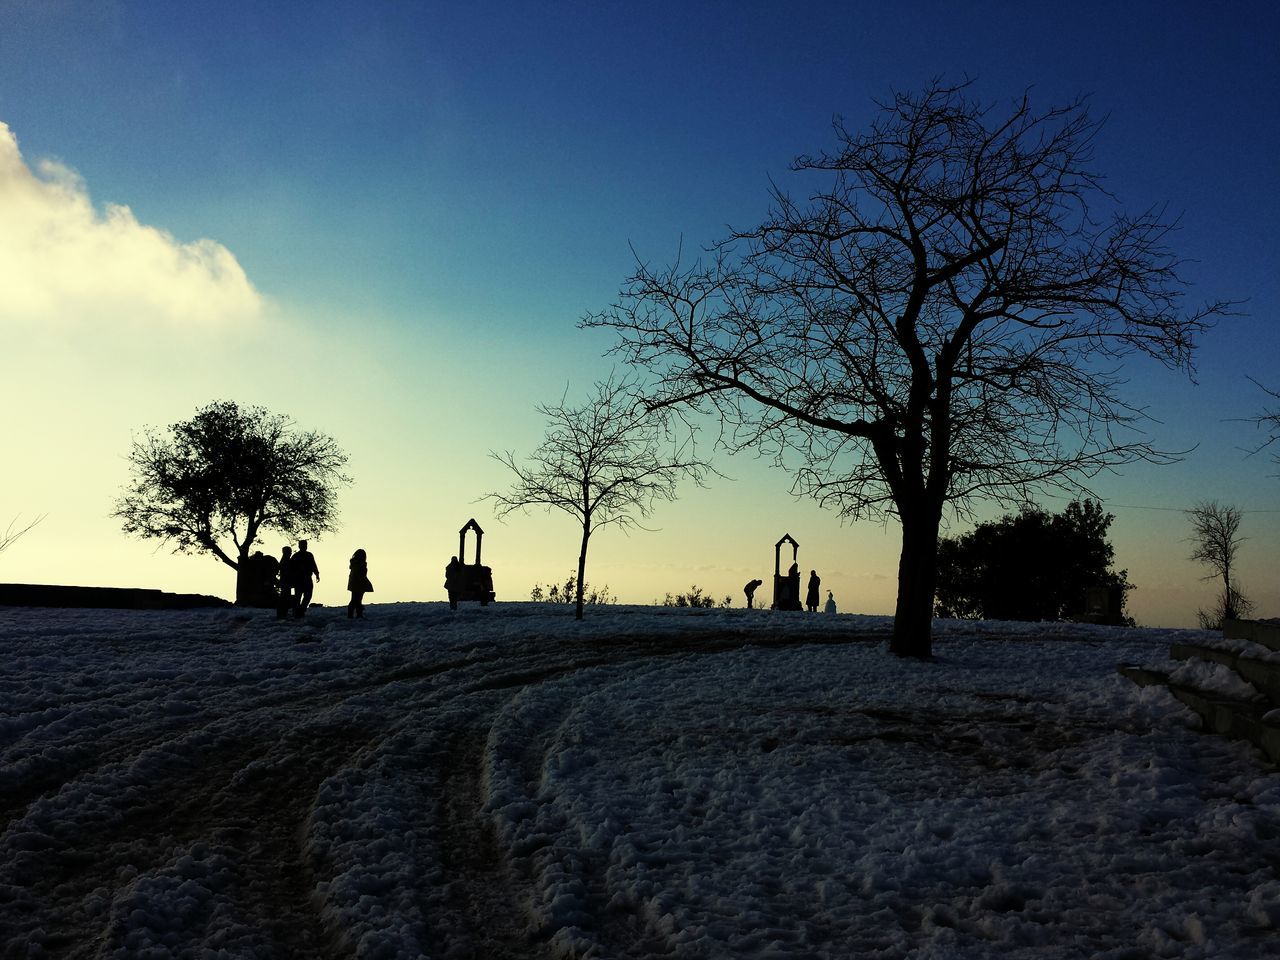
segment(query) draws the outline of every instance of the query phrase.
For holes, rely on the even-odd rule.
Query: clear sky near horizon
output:
[[[1186,259],[1192,302],[1226,297],[1248,301],[1202,339],[1196,381],[1134,359],[1128,396],[1151,409],[1158,445],[1191,451],[1174,467],[1136,466],[1093,483],[1111,513],[1117,561],[1137,586],[1129,608],[1143,625],[1190,625],[1214,592],[1188,558],[1186,506],[1212,497],[1247,510],[1239,573],[1261,616],[1280,616],[1280,469],[1269,454],[1245,456],[1260,436],[1249,422],[1269,401],[1249,377],[1280,390],[1280,275],[1274,229],[1280,220],[1280,9],[1269,3],[900,4],[223,2],[216,4],[0,0],[0,396],[7,448],[0,480],[0,531],[11,518],[47,518],[0,557],[0,581],[142,586],[230,595],[233,575],[217,561],[125,538],[110,511],[126,479],[130,437],[145,425],[168,426],[216,398],[261,405],[333,436],[351,456],[339,530],[312,544],[323,573],[316,600],[345,604],[346,558],[365,547],[377,600],[442,600],[442,571],[469,516],[478,519],[500,599],[525,599],[532,584],[565,577],[576,563],[577,531],[568,516],[535,513],[498,522],[480,496],[510,482],[489,450],[531,451],[543,434],[535,403],[583,397],[610,368],[608,332],[578,330],[579,317],[610,304],[637,254],[658,262],[764,217],[770,178],[787,188],[791,158],[831,145],[833,116],[859,130],[890,91],[971,76],[982,99],[1006,102],[1029,88],[1039,107],[1086,95],[1107,122],[1096,143],[1096,166],[1128,209],[1164,204],[1182,225],[1172,244]],[[772,573],[775,541],[788,531],[847,612],[892,613],[899,537],[893,524],[849,523],[789,495],[790,477],[762,460],[719,459],[727,476],[658,508],[651,533],[602,533],[592,544],[587,578],[626,602],[646,603],[694,584],[740,605],[743,582]]]

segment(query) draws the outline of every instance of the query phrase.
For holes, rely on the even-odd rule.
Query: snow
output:
[[[885,651],[888,618],[761,611],[595,607],[581,624],[556,605],[369,605],[365,621],[348,621],[342,609],[314,608],[305,622],[276,622],[272,613],[0,610],[0,808],[0,956],[235,957],[281,956],[436,957],[1254,957],[1280,954],[1280,776],[1249,746],[1200,733],[1196,717],[1159,687],[1139,688],[1115,673],[1118,662],[1191,670],[1166,659],[1170,642],[1206,643],[1203,632],[940,620],[931,663],[898,660]]]
[[[1168,674],[1172,682],[1189,686],[1230,699],[1241,700],[1259,700],[1263,697],[1255,687],[1230,668],[1222,664],[1194,659],[1183,661]]]
[[[1273,663],[1280,664],[1280,651],[1275,651],[1262,644],[1240,638],[1227,638],[1217,632],[1207,632],[1197,644],[1208,647],[1239,655],[1248,658]]]

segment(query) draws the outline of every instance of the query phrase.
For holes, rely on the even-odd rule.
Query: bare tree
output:
[[[1203,501],[1187,512],[1193,531],[1190,540],[1194,548],[1190,559],[1206,564],[1211,570],[1204,580],[1222,579],[1223,588],[1213,610],[1197,612],[1201,626],[1207,629],[1220,629],[1224,619],[1240,619],[1253,610],[1253,603],[1242,592],[1232,578],[1232,574],[1239,548],[1246,538],[1239,535],[1243,514],[1239,508],[1214,501]]]
[[[249,585],[244,576],[250,551],[261,531],[269,527],[291,538],[330,531],[336,520],[336,487],[351,480],[340,472],[348,459],[331,437],[312,431],[296,432],[290,419],[258,407],[241,408],[233,401],[218,401],[199,410],[191,420],[174,424],[164,433],[148,427],[129,455],[132,478],[114,512],[127,534],[174,544],[174,552],[208,552],[237,572],[237,602],[247,602]]]
[[[711,468],[695,456],[691,439],[679,444],[672,439],[665,415],[647,410],[631,381],[618,381],[613,376],[595,385],[595,395],[581,406],[569,406],[564,402],[536,407],[549,421],[543,443],[523,462],[518,462],[513,452],[491,452],[491,456],[514,472],[516,480],[510,491],[485,495],[495,502],[497,516],[503,517],[518,509],[540,506],[572,514],[582,528],[576,580],[575,617],[582,620],[588,546],[593,533],[604,527],[640,528],[658,500],[675,500],[678,482],[687,477],[700,484]]]
[[[734,233],[701,262],[656,269],[640,260],[613,307],[583,319],[584,326],[613,328],[620,337],[616,352],[658,377],[648,403],[718,413],[724,447],[765,451],[784,465],[800,460],[793,493],[811,495],[849,518],[891,514],[903,530],[892,650],[899,655],[929,657],[939,525],[946,506],[961,514],[975,497],[1021,506],[1046,487],[1087,497],[1086,479],[1118,463],[1174,460],[1142,434],[1143,411],[1122,399],[1118,361],[1136,351],[1191,373],[1194,338],[1231,304],[1218,301],[1184,312],[1179,262],[1165,244],[1172,228],[1155,210],[1129,215],[1097,209],[1113,201],[1089,166],[1097,127],[1082,101],[1036,113],[1025,96],[1002,112],[969,99],[968,89],[936,82],[922,93],[893,95],[864,134],[835,123],[836,150],[795,160],[793,170],[818,179],[803,202],[774,187],[772,212],[759,227]]]
[[[14,518],[0,537],[0,552],[4,551],[17,540],[36,526],[47,516],[42,514],[24,527],[18,528],[18,517]]]

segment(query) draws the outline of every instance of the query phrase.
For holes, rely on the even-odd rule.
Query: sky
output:
[[[217,561],[126,538],[110,512],[127,479],[130,442],[145,426],[166,427],[218,398],[261,405],[334,437],[350,458],[338,530],[312,541],[322,574],[316,600],[344,604],[347,557],[366,549],[375,600],[441,600],[442,572],[469,517],[480,523],[499,599],[525,599],[532,585],[563,579],[575,567],[579,532],[568,515],[518,514],[499,523],[483,495],[511,483],[491,451],[531,452],[545,428],[534,404],[581,398],[611,369],[609,332],[580,330],[578,320],[612,301],[638,255],[661,263],[765,216],[771,178],[785,187],[794,156],[831,146],[834,117],[858,130],[888,93],[970,76],[983,99],[1003,102],[1029,89],[1037,106],[1088,96],[1104,124],[1095,163],[1126,208],[1164,207],[1181,225],[1175,240],[1195,302],[1227,297],[1245,303],[1201,340],[1196,380],[1135,359],[1126,396],[1149,409],[1158,446],[1190,451],[1174,466],[1135,465],[1092,485],[1112,514],[1117,563],[1136,585],[1129,611],[1146,626],[1189,626],[1214,593],[1190,555],[1185,507],[1212,498],[1246,510],[1238,573],[1260,616],[1280,616],[1280,471],[1249,421],[1269,400],[1251,378],[1280,390],[1279,277],[1274,229],[1280,218],[1280,70],[1273,52],[1280,14],[1270,3],[999,4],[533,3],[162,3],[0,0],[0,400],[8,449],[0,479],[0,524],[45,519],[0,557],[0,581],[138,586],[230,596],[234,575]],[[789,494],[791,477],[766,462],[742,456],[717,459],[724,475],[658,508],[647,532],[604,532],[592,542],[587,580],[627,602],[646,603],[695,585],[740,604],[743,583],[772,573],[775,541],[789,532],[844,611],[887,614],[894,604],[898,535],[894,524],[849,522]],[[263,548],[277,554],[284,539],[268,533]]]

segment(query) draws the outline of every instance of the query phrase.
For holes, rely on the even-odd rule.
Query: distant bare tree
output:
[[[1206,564],[1212,571],[1204,580],[1222,579],[1223,589],[1213,609],[1198,611],[1198,617],[1204,629],[1219,629],[1224,619],[1240,619],[1252,611],[1254,605],[1240,590],[1231,577],[1240,545],[1246,540],[1239,535],[1243,514],[1239,508],[1214,501],[1203,501],[1187,512],[1193,529],[1190,541],[1194,547],[1190,559]]]
[[[134,443],[129,458],[132,478],[113,511],[127,534],[172,544],[176,552],[209,553],[237,572],[237,602],[247,602],[246,560],[261,531],[270,528],[290,537],[313,535],[332,529],[336,519],[336,488],[351,481],[341,471],[348,459],[332,438],[314,431],[297,431],[289,418],[258,407],[241,408],[233,401],[218,401],[198,410],[192,419],[171,425],[165,433],[148,427]]]
[[[47,516],[42,514],[24,527],[17,528],[18,517],[14,518],[7,527],[3,534],[0,534],[0,553],[12,545],[13,543],[40,523]]]
[[[489,454],[515,474],[516,480],[510,491],[485,494],[494,501],[499,518],[529,506],[560,510],[573,516],[582,528],[575,586],[575,617],[582,620],[588,546],[593,533],[606,526],[643,529],[640,520],[649,517],[657,500],[675,500],[679,481],[688,477],[700,484],[711,468],[694,454],[691,439],[682,443],[673,441],[666,416],[648,411],[638,399],[634,382],[610,378],[595,385],[595,395],[580,407],[564,403],[536,407],[549,420],[544,442],[523,463],[511,452]]]
[[[1138,430],[1145,413],[1123,399],[1119,360],[1136,352],[1190,373],[1196,336],[1231,304],[1221,301],[1186,310],[1179,260],[1166,244],[1173,227],[1154,209],[1131,215],[1119,211],[1091,164],[1097,125],[1081,101],[1037,112],[1025,96],[1002,111],[974,101],[965,87],[935,83],[920,94],[895,94],[864,133],[853,133],[837,120],[835,150],[796,159],[793,169],[819,178],[800,201],[775,187],[772,213],[760,226],[734,233],[704,262],[656,268],[640,260],[614,306],[584,319],[582,325],[616,330],[620,356],[658,377],[649,405],[704,410],[720,417],[722,445],[766,451],[785,467],[799,462],[794,490],[852,517],[889,514],[900,522],[902,538],[892,650],[899,655],[930,656],[939,524],[947,505],[960,514],[977,497],[1017,507],[1046,487],[1087,496],[1085,480],[1112,465],[1173,460]]]

